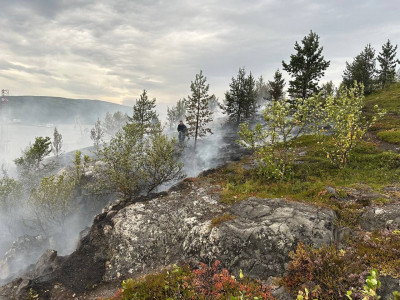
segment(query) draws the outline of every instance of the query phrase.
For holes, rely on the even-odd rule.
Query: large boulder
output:
[[[327,209],[320,209],[312,206],[294,202],[288,202],[283,199],[270,199],[250,198],[227,208],[218,203],[218,193],[213,193],[218,187],[211,186],[204,188],[170,192],[166,197],[152,199],[148,202],[129,205],[113,215],[112,224],[104,229],[109,238],[110,256],[104,278],[109,281],[121,277],[136,277],[173,263],[190,260],[208,262],[220,260],[223,266],[236,273],[240,268],[248,275],[264,279],[269,277],[282,275],[289,260],[289,253],[299,241],[317,246],[332,242],[335,236],[334,212]],[[227,213],[235,219],[223,223],[217,227],[211,227],[211,220],[215,217]]]

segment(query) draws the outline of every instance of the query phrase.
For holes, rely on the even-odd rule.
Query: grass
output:
[[[378,139],[393,144],[400,145],[400,128],[396,128],[398,129],[394,129],[382,131],[378,132],[377,135]]]
[[[362,141],[355,148],[345,169],[338,169],[334,167],[314,137],[310,136],[302,136],[296,140],[295,145],[298,152],[303,152],[300,163],[294,165],[293,176],[286,181],[270,182],[258,177],[254,170],[246,170],[243,165],[256,158],[252,157],[244,161],[228,166],[220,172],[213,174],[214,178],[223,188],[220,194],[222,203],[231,204],[246,199],[251,196],[255,196],[263,198],[285,198],[289,200],[310,203],[317,206],[327,207],[337,211],[339,225],[355,227],[359,216],[365,203],[361,203],[345,201],[339,201],[326,191],[326,187],[330,186],[340,191],[341,188],[360,188],[365,187],[380,194],[383,187],[398,183],[400,176],[400,154],[379,150],[373,142]],[[383,198],[377,198],[376,202],[381,203]]]

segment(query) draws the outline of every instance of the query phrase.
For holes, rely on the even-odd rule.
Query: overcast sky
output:
[[[281,0],[213,0],[159,0],[0,0],[0,88],[10,89],[10,95],[40,95],[76,98],[98,99],[131,105],[139,96],[143,89],[147,89],[150,97],[156,97],[159,103],[173,103],[190,93],[190,82],[201,69],[210,83],[210,92],[222,99],[233,76],[243,67],[257,77],[261,75],[267,80],[271,79],[276,69],[282,68],[281,60],[289,61],[289,56],[294,53],[293,46],[312,30],[320,36],[320,45],[324,46],[323,55],[332,62],[322,81],[340,82],[346,61],[351,61],[369,42],[379,52],[383,43],[389,39],[395,44],[400,44],[400,0],[394,0],[308,0],[289,1]]]

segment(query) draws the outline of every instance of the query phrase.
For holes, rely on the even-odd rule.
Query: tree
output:
[[[379,53],[377,59],[380,65],[380,70],[377,71],[379,77],[379,81],[382,88],[384,88],[388,84],[395,82],[396,72],[396,66],[400,61],[396,59],[397,51],[397,45],[392,45],[389,39],[382,47],[382,52]]]
[[[200,73],[196,75],[195,81],[191,83],[191,87],[192,94],[188,96],[186,103],[187,114],[186,119],[188,126],[188,135],[194,137],[194,145],[195,149],[198,137],[204,136],[208,133],[212,133],[210,128],[206,127],[207,123],[212,121],[212,113],[209,109],[208,105],[210,100],[212,96],[208,96],[209,84],[206,84],[206,77],[204,77],[201,70]]]
[[[40,229],[40,231],[48,237],[55,227],[61,229],[61,232],[65,232],[65,222],[67,218],[73,210],[74,191],[76,182],[75,179],[64,173],[58,176],[53,175],[43,178],[38,188],[31,191],[29,202],[33,209],[35,217],[32,221],[35,227]]]
[[[325,101],[325,106],[322,111],[321,118],[319,118],[322,122],[319,133],[321,138],[321,142],[328,157],[335,166],[339,168],[345,168],[347,164],[349,156],[354,148],[361,140],[371,125],[377,121],[377,119],[383,116],[385,112],[375,107],[376,113],[370,119],[363,113],[364,101],[364,92],[362,83],[355,82],[353,87],[349,88],[343,86],[339,89],[337,98],[329,95]],[[329,135],[331,142],[326,142],[325,136]]]
[[[300,46],[296,40],[294,49],[298,52],[290,56],[290,61],[288,64],[282,61],[283,69],[289,73],[293,79],[289,81],[289,87],[288,91],[292,99],[299,98],[303,101],[313,94],[318,92],[318,81],[324,76],[325,70],[330,66],[330,61],[326,61],[322,53],[323,47],[319,47],[319,36],[310,30],[309,36],[305,36],[301,42],[303,46]]]
[[[119,111],[117,111],[112,114],[108,112],[107,113],[103,122],[103,124],[104,132],[110,136],[112,136],[116,134],[127,122],[128,121],[128,117],[126,113],[125,114]]]
[[[363,84],[365,96],[373,92],[375,88],[375,82],[376,68],[375,66],[376,62],[375,55],[375,51],[369,43],[361,53],[354,58],[352,63],[350,64],[346,61],[346,68],[343,75],[343,83],[347,88],[351,88],[351,87],[356,80],[359,83]]]
[[[186,104],[187,100],[184,98],[182,99],[180,99],[176,104],[176,120],[178,121],[182,120],[182,122],[185,118],[186,112]]]
[[[48,170],[53,166],[50,163],[44,164],[43,161],[46,156],[50,154],[52,150],[50,137],[36,137],[34,144],[29,146],[24,150],[22,152],[22,156],[14,160],[20,180],[26,190],[29,191],[38,183],[44,174],[46,170]]]
[[[147,91],[143,89],[143,93],[140,96],[140,98],[136,100],[136,104],[133,107],[133,116],[128,118],[130,122],[134,122],[136,125],[140,127],[143,133],[147,132],[147,131],[158,117],[155,110],[156,105],[155,104],[156,100],[154,97],[151,101],[147,95]]]
[[[270,98],[270,89],[269,84],[265,83],[265,82],[262,75],[261,75],[256,82],[256,87],[255,85],[256,92],[257,104],[259,105],[263,105],[264,102],[269,98]]]
[[[93,141],[95,147],[98,148],[101,140],[104,135],[104,131],[102,127],[100,119],[99,119],[95,122],[95,126],[91,129],[90,134],[90,136]]]
[[[125,199],[131,199],[141,193],[151,193],[158,186],[182,178],[182,169],[183,165],[178,160],[175,150],[175,139],[170,139],[163,134],[159,124],[153,128],[147,136],[143,136],[142,130],[138,124],[134,123],[129,123],[109,141],[111,142],[99,150],[99,158],[102,163],[95,168],[96,188],[100,190],[111,192],[115,192]]]
[[[3,177],[0,178],[0,214],[2,218],[0,224],[6,226],[10,234],[15,234],[18,226],[15,224],[19,222],[18,221],[17,214],[19,213],[22,202],[21,200],[23,196],[23,188],[21,183],[10,177],[9,177],[7,173],[3,171]]]
[[[238,125],[243,121],[250,118],[255,114],[257,106],[257,99],[256,95],[255,82],[254,78],[251,73],[246,78],[246,72],[244,68],[240,68],[238,74],[236,78],[232,77],[232,81],[230,84],[230,90],[225,93],[225,99],[223,104],[221,107],[224,113],[228,115],[229,119],[234,122]]]
[[[172,129],[174,125],[177,121],[178,120],[177,115],[176,107],[172,107],[172,108],[167,107],[167,119],[170,129]]]
[[[285,81],[283,77],[282,78],[282,73],[281,73],[278,68],[274,75],[273,81],[268,81],[269,88],[269,92],[273,100],[276,101],[281,100],[284,95],[284,91]]]
[[[23,171],[33,170],[38,172],[42,168],[41,164],[44,158],[51,153],[52,149],[51,148],[51,144],[50,137],[36,137],[34,144],[25,149],[22,156],[14,160],[15,164]]]
[[[58,132],[57,127],[55,127],[53,135],[53,144],[52,142],[53,149],[54,153],[55,151],[56,157],[58,157],[61,151],[63,141],[62,140],[62,135]]]
[[[263,110],[263,114],[265,125],[257,124],[252,130],[247,122],[240,124],[240,129],[239,133],[240,139],[238,143],[255,151],[259,161],[258,170],[258,174],[263,178],[270,180],[283,180],[288,178],[291,174],[294,161],[295,153],[292,143],[293,139],[300,135],[306,127],[314,122],[314,117],[313,110],[321,105],[312,98],[308,98],[303,101],[300,99],[291,104],[284,99],[274,101]]]

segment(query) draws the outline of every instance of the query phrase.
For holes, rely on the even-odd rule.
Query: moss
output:
[[[382,131],[381,131],[377,133],[377,137],[381,140],[389,143],[394,144],[400,145],[400,129],[390,129],[392,130]]]
[[[224,222],[235,219],[237,217],[232,215],[231,215],[227,213],[216,217],[215,217],[212,219],[210,227],[212,228],[216,227],[220,225]]]

